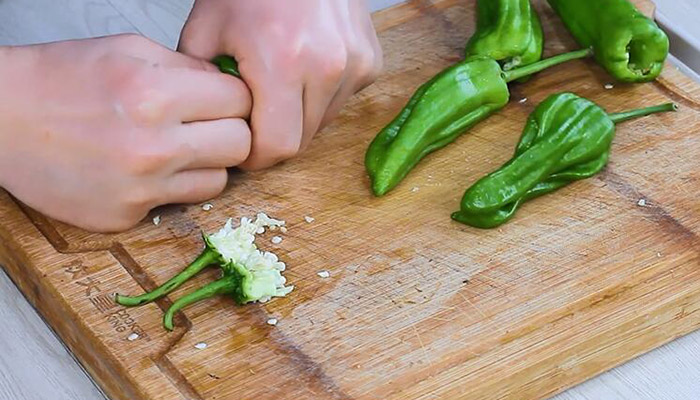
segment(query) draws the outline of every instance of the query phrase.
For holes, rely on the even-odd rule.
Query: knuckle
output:
[[[358,55],[357,62],[357,67],[358,75],[362,78],[368,80],[373,80],[377,78],[380,73],[383,66],[382,60],[381,56],[374,53],[374,51],[364,51]]]
[[[132,78],[128,85],[128,97],[125,103],[127,112],[133,120],[140,124],[148,125],[152,125],[161,121],[165,118],[166,114],[171,102],[169,98],[163,92],[152,87],[145,73],[140,73]]]
[[[384,69],[384,59],[383,54],[381,50],[380,50],[375,54],[374,61],[374,67],[371,72],[370,76],[374,82],[382,73]]]
[[[124,168],[129,176],[145,176],[153,174],[161,170],[165,167],[170,164],[175,157],[174,151],[158,148],[154,146],[141,144],[133,147],[127,154],[120,158]]]
[[[295,46],[283,46],[278,48],[277,55],[278,59],[282,66],[283,65],[293,66],[299,64],[303,59],[301,50]]]
[[[272,152],[274,158],[277,162],[286,160],[290,159],[294,157],[300,152],[301,146],[301,142],[298,140],[284,140],[277,144],[276,148]]]
[[[319,59],[319,63],[322,67],[322,75],[326,80],[335,81],[339,81],[342,77],[347,69],[349,57],[348,53],[344,50],[336,50],[331,54],[323,56]]]
[[[123,202],[125,209],[125,215],[139,215],[145,213],[153,207],[157,205],[156,202],[155,190],[144,184],[138,184],[132,186],[124,195]]]

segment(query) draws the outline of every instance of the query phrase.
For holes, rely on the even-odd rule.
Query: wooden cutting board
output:
[[[464,43],[473,31],[474,2],[418,0],[374,15],[386,54],[386,71],[377,83],[354,98],[337,122],[320,134],[306,155],[263,173],[232,173],[230,187],[208,213],[200,205],[167,207],[152,213],[163,217],[159,227],[147,220],[130,232],[116,235],[91,234],[45,218],[1,192],[0,196],[0,263],[109,395],[115,400],[154,399],[222,400],[245,399],[542,399],[700,327],[700,87],[669,66],[657,83],[603,88],[611,79],[592,61],[578,61],[554,68],[524,84],[512,85],[513,102],[503,111],[420,164],[396,190],[381,200],[370,196],[362,159],[369,140],[396,114],[417,86],[460,57]],[[610,164],[603,174],[527,204],[511,223],[492,231],[475,230],[449,220],[465,188],[510,158],[528,113],[550,93],[569,90],[596,101],[612,112],[674,100],[682,110],[620,125]],[[287,277],[297,288],[288,298],[239,308],[228,298],[215,299],[195,305],[179,316],[176,332],[168,333],[161,328],[161,317],[170,300],[127,311],[111,303],[111,294],[117,291],[136,294],[159,285],[191,261],[203,247],[199,231],[215,232],[228,217],[254,216],[260,210],[290,223],[281,245],[270,244],[270,234],[259,240],[261,248],[275,250],[289,266]],[[546,28],[548,56],[577,47],[552,12],[541,0],[537,4]],[[169,298],[176,298],[216,278],[215,270],[199,276]],[[265,324],[270,316],[280,319],[276,328]],[[331,271],[328,280],[316,275],[321,270]],[[135,341],[127,339],[133,331],[140,335]]]

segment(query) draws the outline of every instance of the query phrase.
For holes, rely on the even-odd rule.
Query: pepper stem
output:
[[[214,251],[207,247],[196,260],[181,272],[156,289],[148,293],[138,296],[133,297],[117,294],[115,300],[119,304],[123,306],[130,307],[138,306],[152,302],[168,294],[179,287],[199,272],[208,266],[217,262],[219,255]]]
[[[187,306],[202,300],[210,298],[219,295],[233,293],[236,287],[235,276],[229,276],[220,279],[205,286],[177,300],[166,312],[163,319],[164,328],[170,331],[174,329],[173,319],[175,314],[176,313]]]
[[[511,82],[530,75],[559,64],[572,60],[584,58],[593,55],[592,49],[584,49],[562,54],[560,54],[531,64],[507,71],[503,71],[503,76],[506,82]]]
[[[657,113],[676,111],[679,107],[673,103],[666,103],[660,105],[644,108],[617,113],[612,114],[608,115],[615,124],[626,121],[632,119],[638,118]]]

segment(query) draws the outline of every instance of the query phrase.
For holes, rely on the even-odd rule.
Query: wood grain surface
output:
[[[375,15],[389,66],[379,82],[355,98],[339,120],[321,134],[304,157],[265,172],[232,175],[231,186],[208,213],[197,206],[164,208],[153,212],[164,217],[158,228],[147,221],[128,233],[107,236],[87,233],[42,217],[4,194],[0,195],[0,262],[113,399],[240,399],[247,398],[352,399],[537,399],[549,396],[700,326],[699,178],[700,87],[670,68],[657,83],[602,89],[610,78],[590,60],[555,68],[512,90],[515,101],[509,107],[421,164],[394,193],[382,199],[371,199],[362,164],[364,149],[375,133],[395,115],[418,85],[458,58],[472,27],[473,7],[456,0],[413,2]],[[619,126],[611,163],[603,174],[526,205],[513,222],[496,231],[477,231],[449,221],[465,187],[509,158],[528,112],[549,94],[565,90],[577,92],[613,111],[674,100],[683,107],[677,114],[655,116]],[[297,289],[290,297],[263,306],[235,307],[229,299],[214,299],[192,307],[179,317],[179,328],[172,335],[161,330],[160,317],[170,301],[126,311],[107,301],[113,291],[136,293],[153,288],[187,264],[202,246],[198,232],[218,229],[226,217],[249,216],[261,210],[288,221],[291,229],[277,248],[264,238],[260,246],[276,250],[290,266],[288,276]],[[548,55],[576,47],[549,9],[538,3],[546,27]],[[172,299],[214,278],[210,271],[175,293]],[[331,278],[323,281],[315,273],[322,269],[331,271]],[[281,320],[276,328],[264,324],[271,315]],[[132,331],[140,332],[137,341],[126,340]],[[311,225],[302,220],[306,214],[317,218]],[[205,350],[194,348],[196,343],[208,343]]]

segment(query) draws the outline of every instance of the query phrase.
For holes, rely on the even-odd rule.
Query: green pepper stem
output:
[[[632,119],[638,118],[657,113],[668,112],[676,111],[678,108],[676,104],[672,103],[667,103],[659,105],[645,108],[616,113],[608,115],[615,124],[626,121]]]
[[[173,320],[175,314],[179,311],[187,306],[202,300],[210,298],[219,295],[232,293],[235,290],[236,284],[234,275],[222,278],[203,287],[179,299],[168,309],[163,318],[163,324],[166,330],[172,331],[174,327]]]
[[[562,54],[545,59],[531,64],[507,71],[502,72],[505,82],[511,82],[530,75],[559,64],[572,60],[584,58],[593,55],[592,49],[584,49]]]
[[[194,262],[181,272],[156,289],[148,293],[138,296],[133,297],[117,294],[115,300],[119,304],[123,306],[130,307],[138,306],[152,302],[168,294],[179,287],[188,280],[206,267],[217,262],[219,255],[214,251],[207,247]]]

